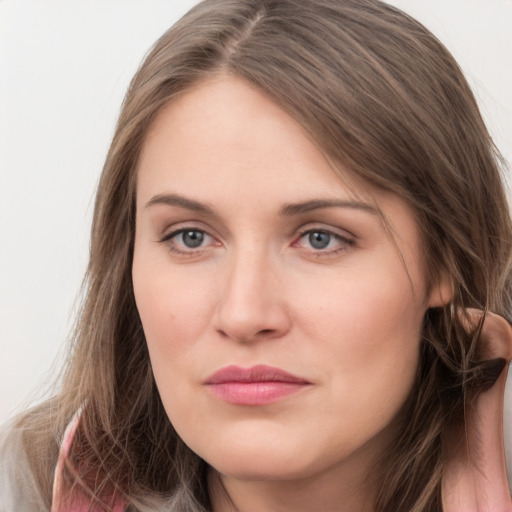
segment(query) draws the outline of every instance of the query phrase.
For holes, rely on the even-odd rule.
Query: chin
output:
[[[314,476],[315,472],[312,468],[305,467],[303,463],[298,467],[287,465],[282,463],[276,464],[275,459],[270,459],[257,461],[245,461],[245,463],[238,461],[222,461],[218,464],[210,463],[211,467],[221,474],[238,480],[251,481],[276,481],[297,480],[306,479]]]
[[[272,480],[295,480],[308,479],[325,470],[328,463],[327,457],[323,454],[316,457],[304,446],[290,446],[283,442],[278,446],[267,442],[241,446],[232,443],[224,450],[207,453],[204,458],[208,464],[221,474],[240,480],[267,481]]]

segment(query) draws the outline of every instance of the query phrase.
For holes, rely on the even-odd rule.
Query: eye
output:
[[[331,242],[332,236],[330,233],[318,231],[314,231],[307,234],[307,240],[310,245],[315,249],[324,249],[328,247]]]
[[[176,230],[170,233],[160,240],[160,242],[165,243],[171,251],[184,254],[188,253],[195,252],[199,249],[205,248],[216,243],[214,238],[201,229],[191,228],[181,228],[183,229]]]
[[[197,230],[185,230],[175,236],[182,244],[188,248],[196,248],[201,246],[205,239],[205,233],[201,231]]]
[[[312,253],[322,254],[326,255],[335,254],[341,251],[346,250],[355,245],[355,240],[346,236],[341,235],[325,229],[310,229],[301,233],[299,238],[294,242],[293,246],[303,248]]]

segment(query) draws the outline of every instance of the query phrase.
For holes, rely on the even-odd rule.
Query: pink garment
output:
[[[80,422],[81,411],[78,411],[66,429],[64,434],[57,465],[55,473],[51,512],[103,512],[103,509],[98,506],[91,506],[89,498],[79,493],[74,493],[71,497],[65,498],[69,490],[63,478],[63,471],[75,434]],[[113,512],[125,512],[124,502],[118,501],[112,505]]]

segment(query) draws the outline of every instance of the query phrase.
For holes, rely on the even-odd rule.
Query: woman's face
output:
[[[133,276],[135,296],[146,338],[156,382],[169,419],[186,444],[222,474],[241,479],[299,479],[352,467],[351,471],[377,456],[389,438],[390,425],[410,391],[418,364],[420,333],[425,310],[444,301],[442,290],[436,289],[427,297],[423,278],[418,229],[411,210],[397,197],[357,183],[346,173],[336,176],[320,149],[308,137],[300,125],[264,95],[239,79],[223,77],[200,84],[171,103],[159,114],[145,142],[138,167],[137,213]],[[388,220],[385,228],[377,206]]]

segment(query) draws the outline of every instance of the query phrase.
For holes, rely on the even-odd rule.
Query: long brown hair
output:
[[[296,119],[333,162],[338,162],[360,179],[401,196],[413,209],[423,236],[427,282],[432,286],[442,277],[451,280],[454,298],[448,306],[429,310],[425,316],[421,361],[414,387],[397,424],[396,441],[374,476],[381,482],[375,511],[440,511],[440,485],[444,460],[442,436],[447,426],[463,417],[466,391],[485,385],[486,365],[478,363],[478,331],[467,334],[458,311],[469,306],[511,318],[511,221],[499,169],[500,158],[485,127],[472,92],[452,56],[436,38],[419,23],[397,9],[375,0],[206,0],[195,7],[157,41],[129,86],[98,188],[92,231],[90,260],[85,283],[85,298],[59,395],[23,418],[28,454],[37,454],[34,472],[48,504],[51,496],[51,473],[57,452],[55,441],[78,408],[83,407],[82,420],[74,445],[67,478],[100,504],[114,491],[135,510],[145,510],[161,499],[181,510],[196,511],[209,508],[204,462],[184,445],[168,420],[156,388],[132,289],[131,272],[135,219],[136,164],[148,129],[162,107],[199,81],[223,72],[249,81]]]

